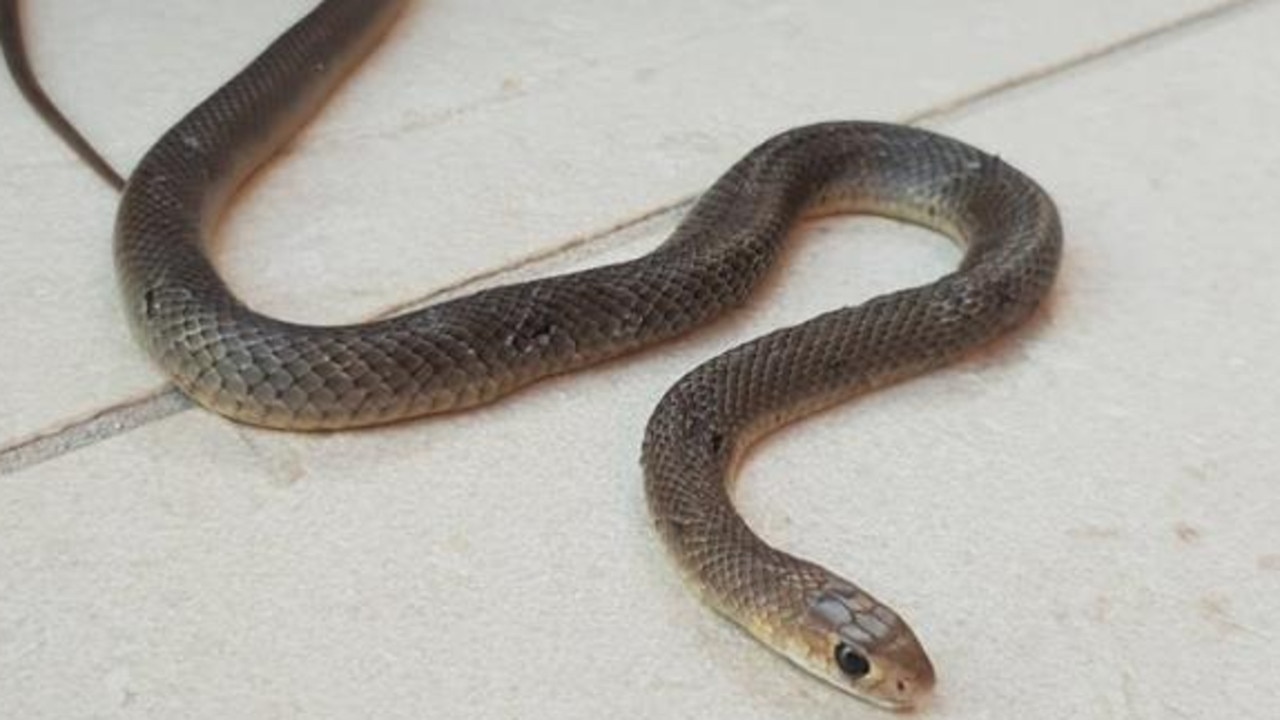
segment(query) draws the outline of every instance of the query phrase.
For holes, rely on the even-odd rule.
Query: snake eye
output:
[[[870,664],[867,658],[861,653],[848,644],[841,642],[835,647],[835,659],[839,667],[845,674],[854,679],[859,679],[867,675],[870,671]]]

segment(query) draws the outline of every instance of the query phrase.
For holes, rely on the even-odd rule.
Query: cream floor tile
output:
[[[1269,362],[1280,348],[1274,323],[1280,300],[1266,283],[1280,268],[1271,198],[1280,174],[1280,150],[1272,140],[1280,103],[1269,89],[1280,68],[1274,37],[1280,4],[1256,6],[930,123],[997,152],[1044,183],[1059,201],[1067,227],[1068,257],[1051,307],[1031,327],[974,360],[828,412],[769,439],[744,468],[737,495],[748,520],[772,541],[848,573],[903,611],[924,638],[943,674],[937,698],[922,718],[1266,717],[1280,698],[1261,670],[1280,664],[1273,600],[1280,588],[1280,522],[1273,420],[1280,395]],[[888,717],[810,681],[696,604],[681,587],[647,527],[637,461],[644,422],[663,390],[694,363],[760,331],[948,271],[957,253],[930,234],[881,221],[825,221],[806,230],[771,284],[743,311],[681,343],[531,389],[491,408],[369,432],[316,436],[263,432],[192,411],[0,479],[0,682],[0,706],[21,717],[161,716],[482,717]],[[588,252],[544,264],[545,271],[631,255],[660,238],[672,221],[664,216]]]
[[[258,181],[231,217],[214,251],[231,284],[261,309],[295,319],[332,322],[356,319],[612,226],[698,191],[750,146],[785,126],[832,117],[897,118],[1210,6],[1207,0],[1126,3],[1002,1],[971,5],[806,2],[688,3],[666,0],[658,3],[415,3],[391,38],[288,154]],[[118,307],[109,252],[113,198],[48,135],[7,86],[0,88],[3,178],[0,229],[10,267],[0,298],[10,310],[6,372],[0,380],[0,448],[22,442],[156,389],[161,380],[127,337]],[[127,0],[51,0],[28,7],[32,51],[51,91],[119,166],[129,168],[159,133],[310,5],[305,2],[165,2],[163,13]]]

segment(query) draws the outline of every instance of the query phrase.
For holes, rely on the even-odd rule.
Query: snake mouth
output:
[[[907,698],[896,698],[892,697],[868,695],[863,698],[871,704],[881,709],[901,713],[910,712],[919,709],[927,700],[926,696]]]
[[[890,698],[871,696],[862,696],[863,700],[876,707],[885,710],[901,713],[909,712],[915,710],[920,704],[912,700],[899,700]]]

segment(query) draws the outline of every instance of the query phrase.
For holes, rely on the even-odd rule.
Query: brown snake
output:
[[[857,122],[828,123],[787,130],[748,153],[705,192],[668,240],[647,255],[620,264],[494,289],[382,321],[343,326],[303,326],[260,315],[231,294],[205,255],[206,237],[242,181],[273,154],[382,35],[408,0],[327,0],[283,35],[243,71],[182,119],[150,149],[128,180],[117,218],[116,261],[127,314],[141,343],[178,386],[204,406],[239,421],[281,429],[336,429],[372,425],[487,403],[541,378],[581,367],[677,336],[740,304],[771,267],[791,227],[802,217],[839,212],[874,213],[928,226],[961,242],[967,250],[959,270],[927,285],[887,294],[751,341],[694,369],[666,393],[649,422],[642,453],[648,504],[661,537],[698,595],[767,645],[823,679],[874,704],[898,708],[912,706],[933,687],[934,670],[914,634],[897,614],[845,579],[765,544],[733,509],[726,483],[746,445],[777,426],[876,386],[935,368],[1020,323],[1037,307],[1053,281],[1061,251],[1061,227],[1053,202],[1033,181],[1004,162],[955,140],[904,126]]]

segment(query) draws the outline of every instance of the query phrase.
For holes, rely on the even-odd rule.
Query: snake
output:
[[[206,254],[209,238],[238,187],[287,141],[386,34],[409,0],[323,0],[235,76],[164,133],[130,173],[117,211],[114,254],[125,313],[139,342],[176,385],[202,406],[239,422],[289,430],[333,430],[376,425],[482,405],[548,376],[564,373],[671,339],[740,306],[773,266],[794,226],[804,219],[839,213],[878,215],[922,226],[955,240],[964,250],[958,269],[930,283],[889,293],[759,337],[696,367],[666,391],[647,424],[641,454],[646,502],[658,538],[693,591],[706,604],[797,665],[849,694],[885,708],[904,709],[921,704],[935,685],[935,669],[919,638],[898,613],[838,573],[772,546],[756,534],[733,507],[730,482],[747,448],[777,427],[877,387],[937,368],[1023,323],[1044,302],[1060,265],[1063,227],[1053,200],[1035,181],[996,156],[929,130],[888,123],[837,120],[788,129],[755,147],[702,193],[667,239],[647,254],[621,263],[489,289],[387,319],[337,326],[298,324],[259,314],[229,290]],[[3,0],[9,25],[16,27],[15,0]]]

